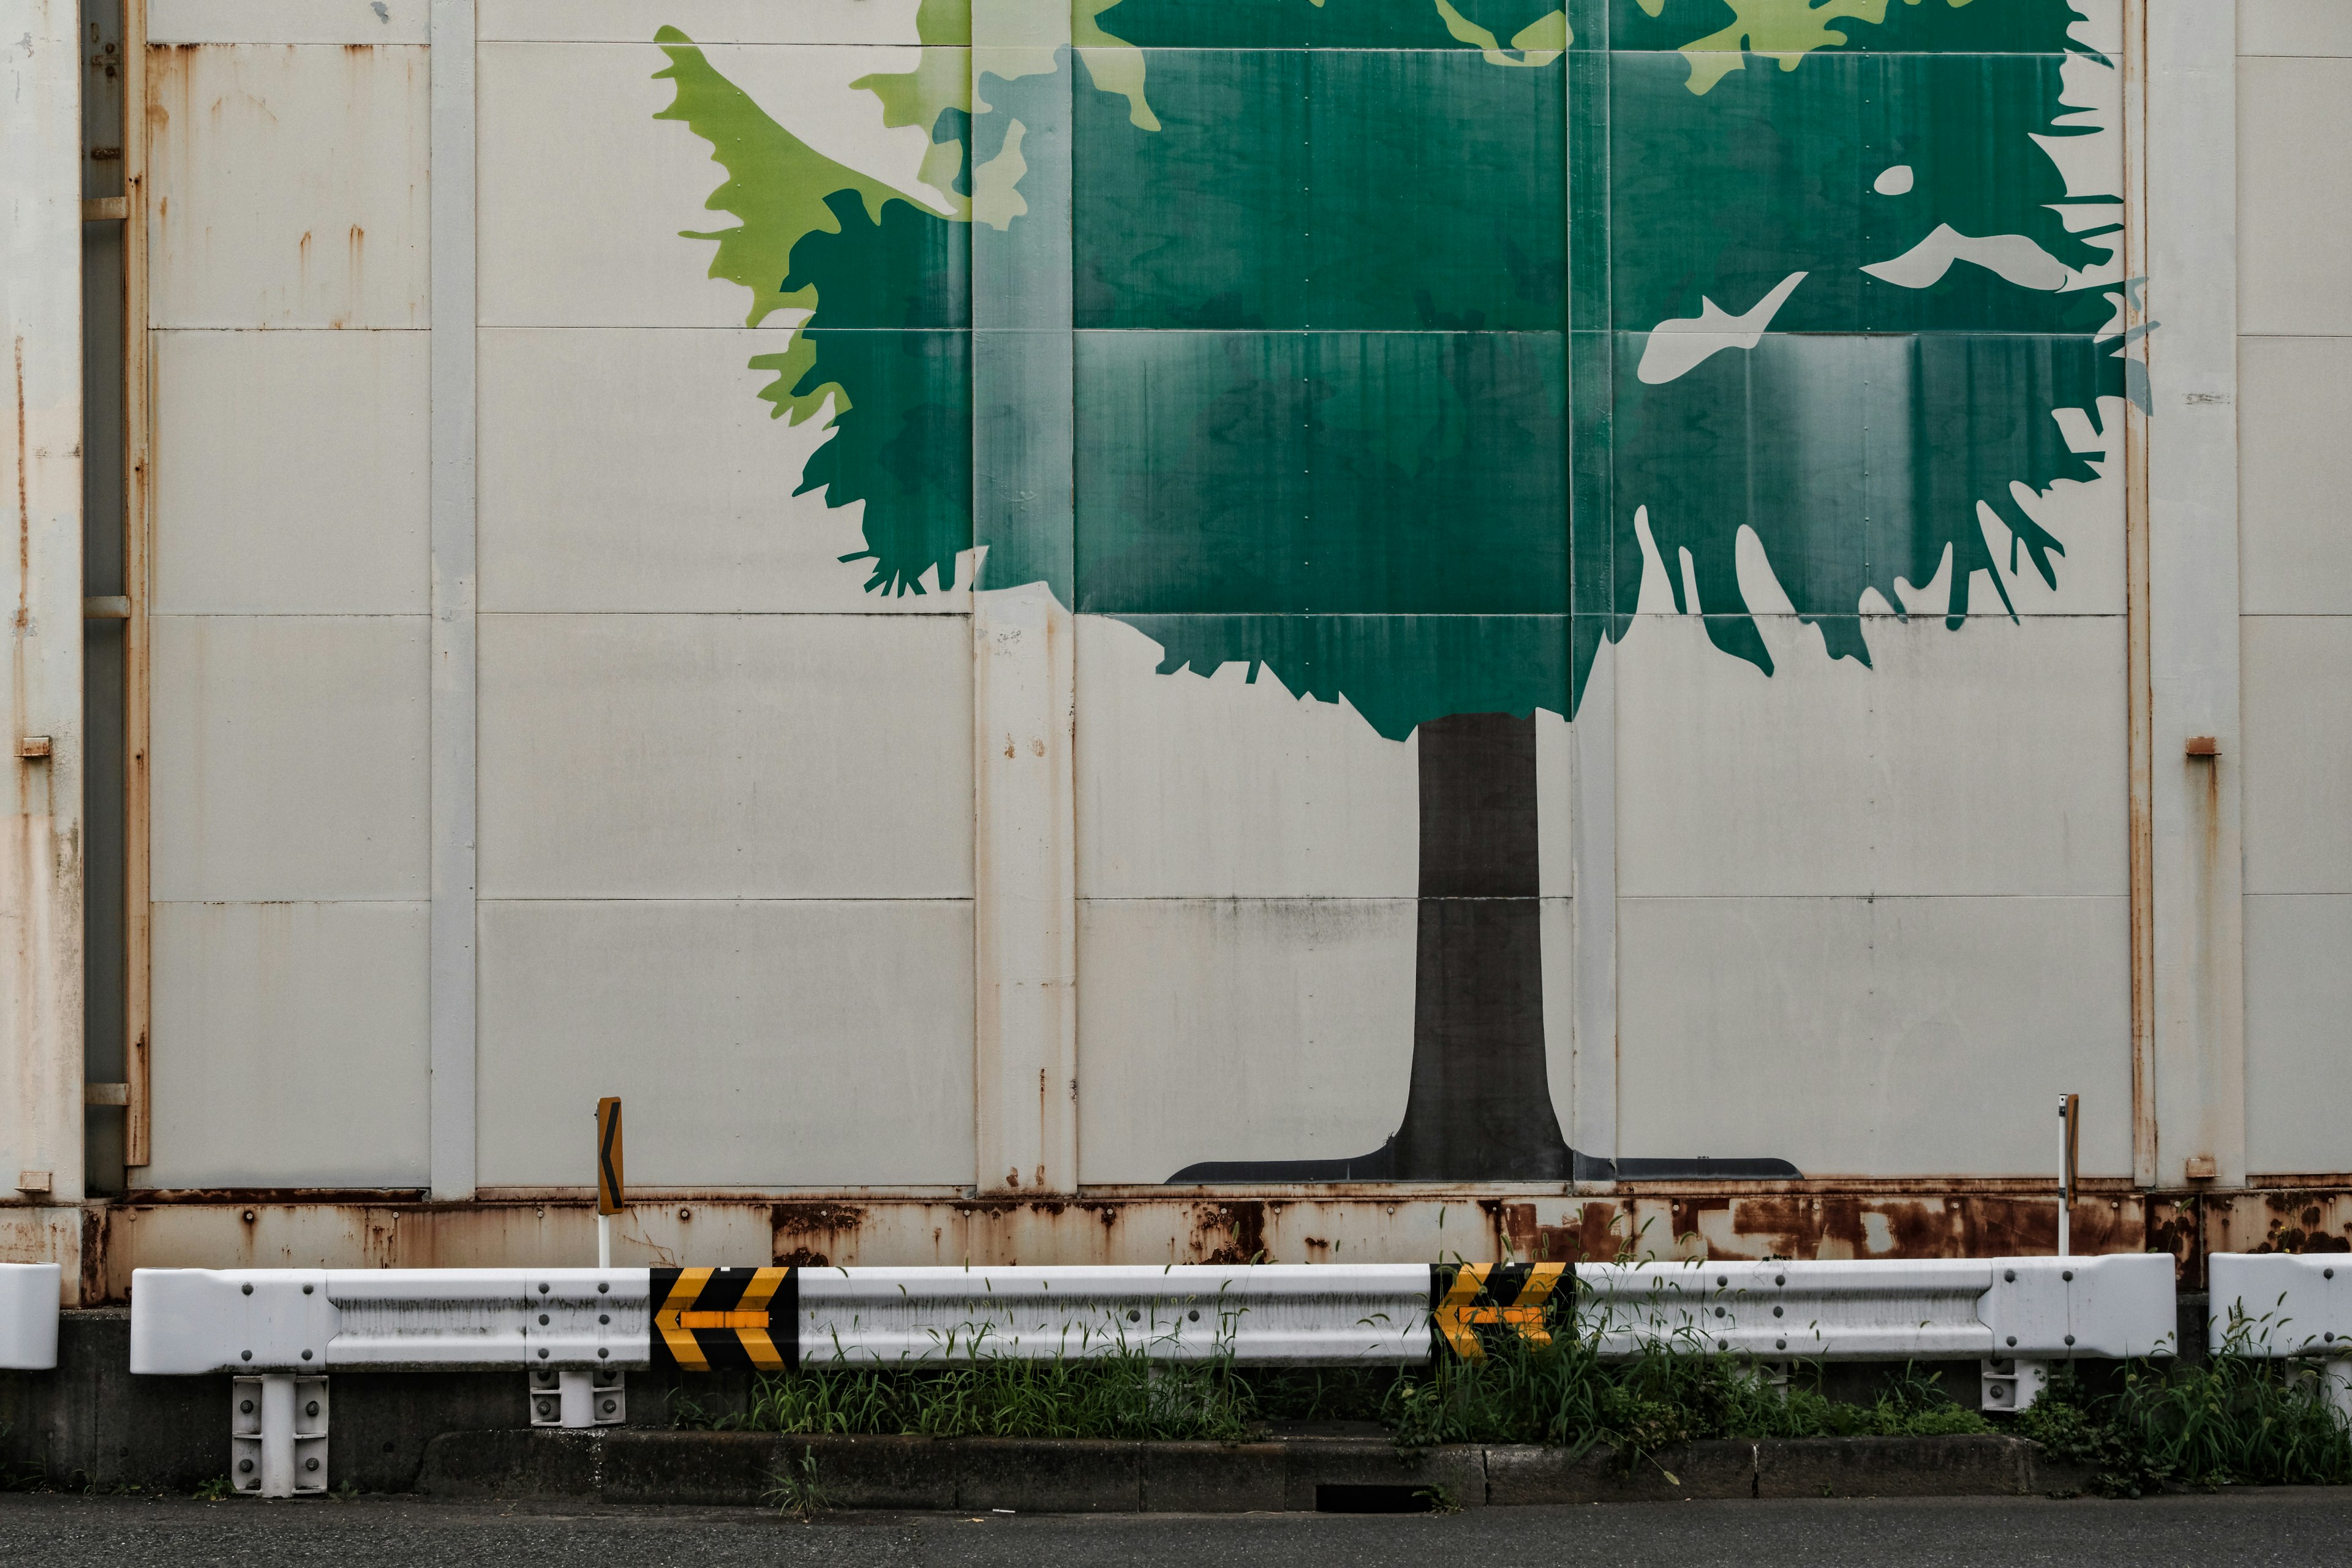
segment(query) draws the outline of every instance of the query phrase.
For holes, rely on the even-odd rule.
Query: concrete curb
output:
[[[1574,1458],[1556,1447],[1458,1445],[1407,1453],[1376,1438],[1293,1438],[1240,1445],[887,1436],[791,1436],[750,1433],[616,1429],[582,1434],[541,1429],[445,1433],[427,1444],[416,1489],[438,1497],[572,1497],[630,1504],[757,1505],[809,1455],[827,1508],[1042,1512],[1203,1512],[1411,1510],[1423,1492],[1461,1507],[1748,1498],[2022,1495],[2080,1491],[2088,1477],[2021,1438],[1996,1436],[1698,1442],[1620,1472],[1606,1450]]]

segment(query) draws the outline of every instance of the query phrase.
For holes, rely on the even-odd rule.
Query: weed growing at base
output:
[[[1971,1434],[1995,1431],[1982,1416],[1954,1403],[1931,1375],[1906,1366],[1891,1373],[1868,1405],[1835,1402],[1797,1374],[1785,1383],[1755,1363],[1727,1356],[1674,1352],[1654,1345],[1631,1360],[1603,1360],[1584,1342],[1570,1339],[1538,1347],[1513,1340],[1490,1342],[1481,1361],[1442,1360],[1430,1371],[1400,1376],[1390,1387],[1381,1413],[1403,1447],[1460,1442],[1539,1444],[1585,1450],[1605,1446],[1629,1464],[1667,1448],[1703,1439]]]
[[[2059,1458],[2094,1469],[2094,1489],[2106,1496],[2134,1498],[2160,1490],[2232,1485],[2337,1485],[2352,1483],[2352,1432],[2328,1403],[2316,1370],[2307,1363],[2223,1355],[2206,1362],[2167,1368],[2146,1363],[2127,1366],[2105,1393],[2069,1375],[2055,1379],[2034,1406],[2017,1416],[2012,1430],[2040,1443]]]

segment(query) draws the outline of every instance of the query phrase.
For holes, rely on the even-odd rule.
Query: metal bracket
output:
[[[2050,1363],[2042,1361],[1993,1358],[1980,1361],[1980,1405],[1983,1410],[2016,1413],[2031,1408],[2048,1386]]]
[[[530,1424],[535,1427],[588,1428],[625,1423],[625,1374],[622,1368],[599,1366],[591,1368],[533,1368],[529,1370]]]
[[[325,1376],[272,1373],[232,1377],[231,1482],[238,1494],[275,1498],[325,1494],[329,1487],[329,1382]]]

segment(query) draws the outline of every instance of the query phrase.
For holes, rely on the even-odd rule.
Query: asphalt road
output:
[[[600,1568],[730,1568],[735,1564],[1018,1565],[1022,1568],[1094,1568],[1108,1563],[1215,1568],[1427,1567],[1449,1562],[1562,1563],[1582,1568],[1833,1568],[1898,1563],[1906,1568],[2033,1568],[2352,1564],[2352,1491],[2280,1491],[2116,1502],[2000,1500],[1713,1502],[1480,1510],[1448,1517],[834,1515],[802,1524],[756,1511],[438,1503],[384,1498],[276,1504],[37,1495],[0,1496],[0,1563],[52,1568],[333,1563],[338,1568],[407,1568],[408,1564],[595,1565]]]

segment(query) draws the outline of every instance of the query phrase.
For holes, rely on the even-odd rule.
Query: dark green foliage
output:
[[[897,199],[883,204],[881,223],[873,223],[858,193],[844,190],[826,198],[840,231],[814,230],[795,243],[782,293],[814,288],[817,308],[799,334],[807,368],[786,391],[792,398],[812,398],[828,385],[837,390],[833,437],[811,455],[795,494],[822,489],[831,508],[863,501],[866,552],[851,558],[873,563],[866,589],[886,594],[923,593],[919,579],[932,570],[941,589],[955,585],[957,552],[971,544],[971,374],[968,324],[969,228]],[[790,355],[774,355],[751,363],[782,371]]]

